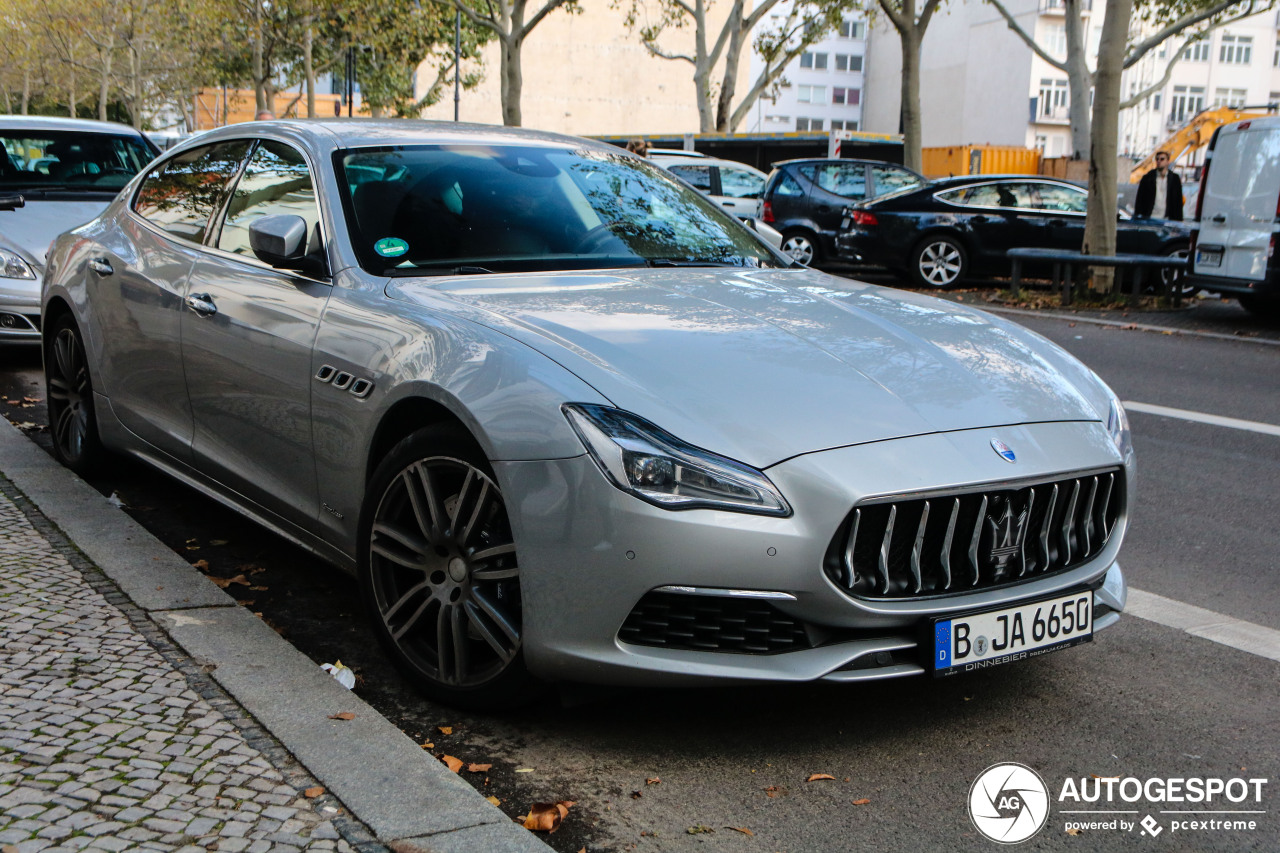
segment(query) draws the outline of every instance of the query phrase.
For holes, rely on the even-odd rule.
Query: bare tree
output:
[[[1094,76],[1094,99],[1089,158],[1088,196],[1083,253],[1112,256],[1116,250],[1117,196],[1115,190],[1117,179],[1118,116],[1122,74],[1133,0],[1107,0]],[[1109,290],[1114,270],[1107,268],[1101,276],[1095,270],[1094,285],[1097,290]]]
[[[922,171],[922,125],[920,95],[920,55],[922,41],[928,26],[943,0],[925,0],[917,11],[917,0],[878,0],[880,7],[899,35],[902,57],[901,108],[901,128],[904,139],[904,165],[917,171]]]

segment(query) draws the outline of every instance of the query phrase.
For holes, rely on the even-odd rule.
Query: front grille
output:
[[[1123,501],[1123,469],[1117,469],[1065,479],[917,498],[879,500],[857,506],[839,528],[825,556],[824,571],[833,582],[853,596],[879,599],[912,598],[990,588],[1066,570],[1089,561],[1104,549],[1118,521]]]
[[[639,601],[628,616],[619,632],[619,640],[631,644],[689,650],[765,654],[813,647],[802,625],[766,601],[738,598],[658,592],[649,592]]]

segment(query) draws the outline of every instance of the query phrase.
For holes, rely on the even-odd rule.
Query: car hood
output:
[[[762,468],[811,451],[934,432],[1024,423],[1099,419],[1109,404],[1105,389],[1089,370],[1042,337],[990,315],[954,303],[799,270],[649,269],[635,271],[391,280],[387,295],[432,306],[445,297],[476,321],[509,334],[572,371],[618,407],[644,417],[686,441]]]
[[[0,212],[0,246],[19,252],[43,270],[48,249],[55,236],[79,226],[98,216],[110,204],[109,200],[72,201],[27,199],[24,207],[11,211]]]

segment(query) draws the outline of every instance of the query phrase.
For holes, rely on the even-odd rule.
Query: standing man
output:
[[[1183,195],[1180,178],[1176,173],[1170,170],[1170,157],[1167,152],[1161,151],[1155,154],[1156,167],[1145,174],[1140,180],[1135,203],[1135,217],[1140,218],[1154,218],[1181,221],[1183,217]]]

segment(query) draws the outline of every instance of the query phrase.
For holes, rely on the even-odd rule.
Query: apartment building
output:
[[[765,132],[862,130],[867,54],[867,23],[865,17],[851,16],[842,21],[836,32],[813,45],[789,65],[776,92],[761,98],[752,112],[737,130],[744,132]],[[748,80],[755,81],[763,69],[763,62],[753,54]],[[786,3],[780,3],[771,14],[773,24],[784,20],[789,11]]]

